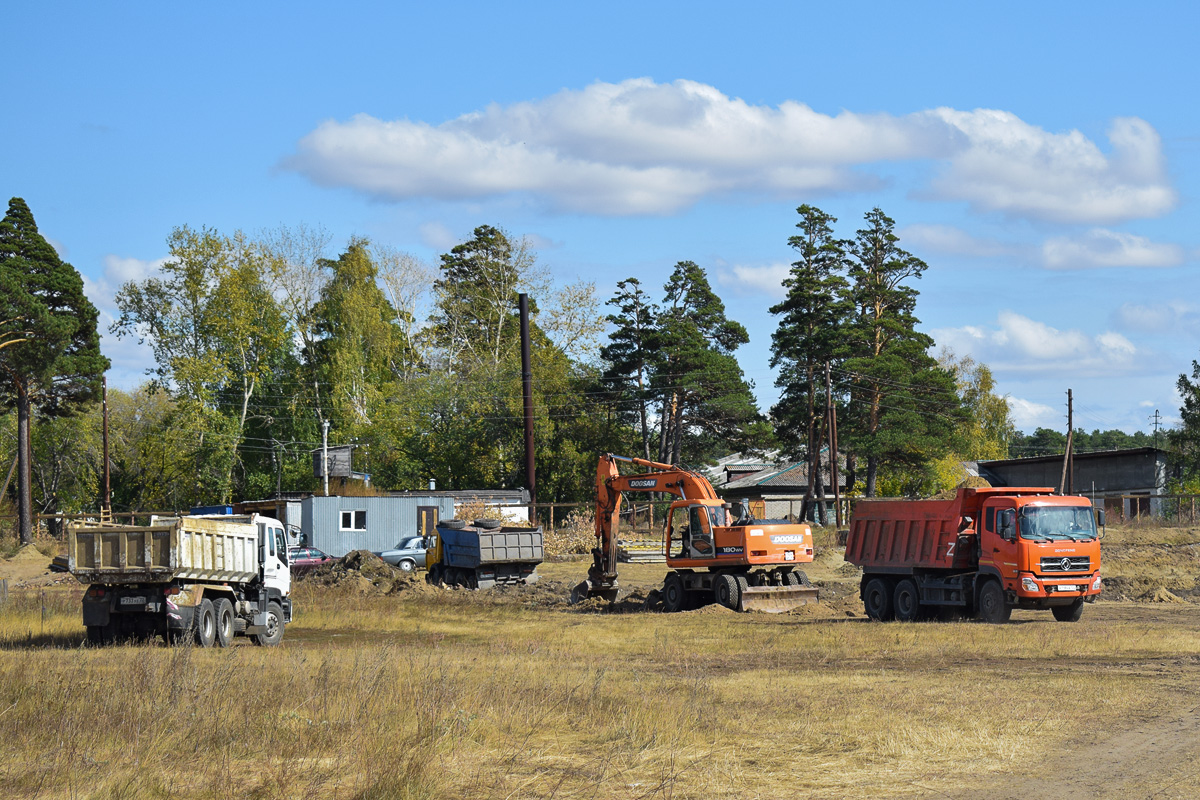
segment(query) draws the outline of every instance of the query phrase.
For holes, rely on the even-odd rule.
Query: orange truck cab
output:
[[[881,620],[918,620],[941,612],[964,612],[991,622],[1007,622],[1013,608],[1050,610],[1058,621],[1078,621],[1085,602],[1092,602],[1101,593],[1099,525],[1104,525],[1104,511],[1096,511],[1085,497],[1055,495],[1050,487],[1003,487],[977,489],[962,488],[953,500],[860,500],[852,515],[845,559],[863,569],[860,592],[868,617]]]

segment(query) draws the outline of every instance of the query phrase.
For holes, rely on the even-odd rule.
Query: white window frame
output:
[[[339,522],[339,530],[344,532],[367,531],[367,509],[350,509],[340,511]],[[359,518],[361,514],[362,526],[357,528],[356,523]],[[346,524],[349,519],[349,525]]]

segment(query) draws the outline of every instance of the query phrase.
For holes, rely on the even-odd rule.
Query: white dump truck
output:
[[[163,637],[168,643],[192,641],[203,647],[229,646],[236,635],[248,635],[257,645],[278,645],[292,616],[286,530],[280,521],[255,514],[243,516],[205,516],[153,517],[149,526],[80,522],[68,525],[68,556],[70,572],[89,587],[82,600],[82,615],[89,643],[104,644],[131,638]]]

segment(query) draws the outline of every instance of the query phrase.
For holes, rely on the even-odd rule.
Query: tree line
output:
[[[355,467],[383,489],[525,487],[517,294],[530,295],[538,496],[543,503],[587,499],[599,452],[631,452],[657,460],[697,466],[734,451],[770,452],[809,463],[814,496],[822,497],[829,458],[828,406],[836,411],[842,472],[850,489],[863,494],[917,494],[957,483],[961,459],[1005,457],[1017,434],[987,366],[944,352],[934,358],[915,312],[924,262],[901,248],[891,218],[874,208],[851,238],[835,237],[833,216],[804,204],[789,244],[796,258],[785,281],[786,297],[768,310],[779,320],[770,349],[781,398],[764,414],[736,358],[749,339],[745,326],[729,318],[702,265],[679,261],[660,290],[628,277],[603,304],[588,281],[556,287],[528,240],[487,224],[430,264],[359,237],[329,258],[330,236],[320,228],[300,226],[251,235],[180,226],[167,237],[169,255],[156,275],[121,286],[112,334],[147,345],[153,358],[142,387],[109,393],[113,508],[167,509],[318,489],[311,459],[326,426],[332,443],[353,445]],[[41,513],[97,508],[102,465],[97,394],[108,361],[99,351],[96,310],[84,295],[82,280],[42,237],[26,204],[15,197],[0,228],[0,403],[0,470],[16,455],[18,480],[6,481],[0,499],[30,497]]]

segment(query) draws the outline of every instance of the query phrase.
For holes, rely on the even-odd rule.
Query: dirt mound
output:
[[[48,569],[52,558],[47,556],[36,548],[34,545],[24,545],[10,558],[6,560],[13,564],[40,564]]]
[[[409,594],[433,594],[442,591],[425,583],[423,573],[406,572],[390,565],[369,551],[357,550],[350,553],[332,565],[321,567],[299,577],[301,581],[325,587],[356,591],[362,594],[381,594],[386,595]]]

